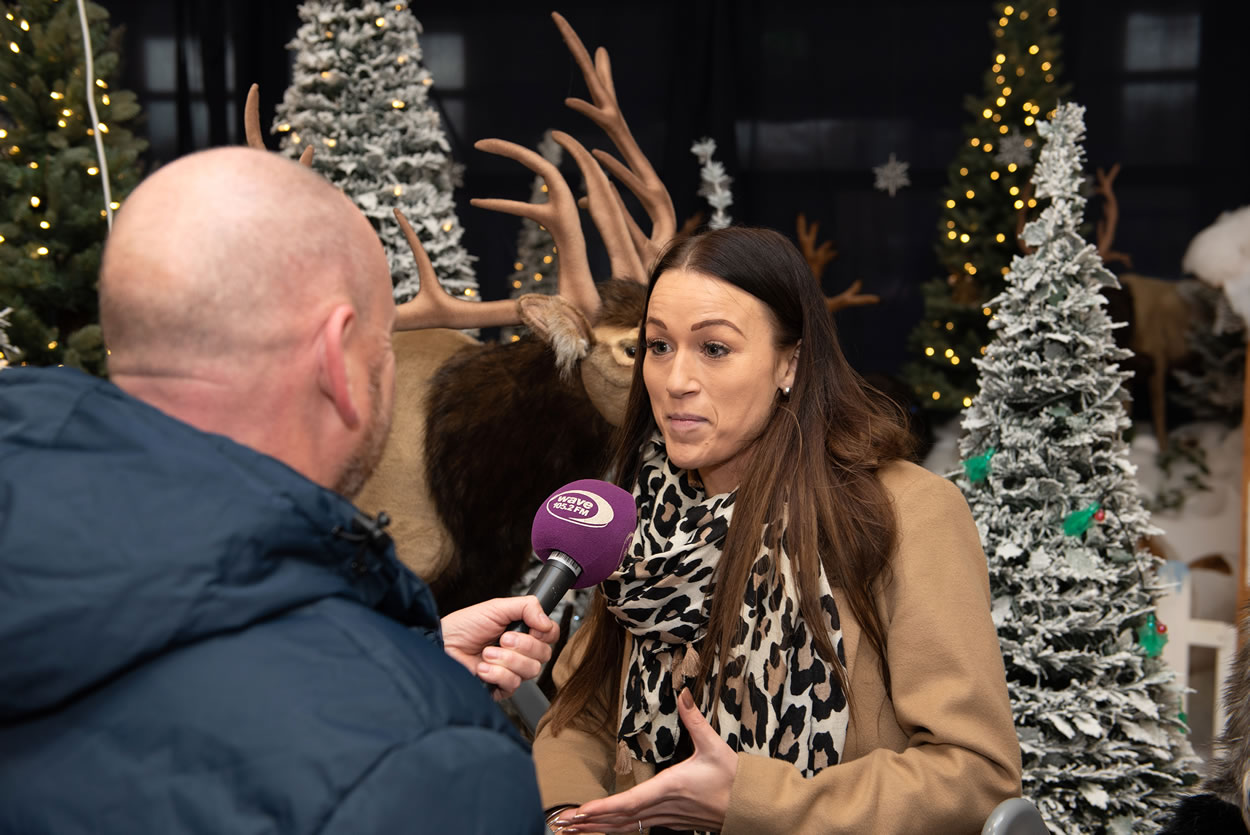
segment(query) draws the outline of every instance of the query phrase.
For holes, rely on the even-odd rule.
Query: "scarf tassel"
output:
[[[693,645],[687,645],[684,655],[678,667],[678,672],[684,683],[689,680],[697,678],[700,670],[701,661],[698,652]]]
[[[616,774],[621,775],[629,774],[632,772],[631,761],[631,755],[628,746],[624,740],[619,740],[618,742],[615,765],[614,769]]]

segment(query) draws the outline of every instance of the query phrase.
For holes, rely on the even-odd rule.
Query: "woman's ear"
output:
[[[348,332],[357,319],[355,311],[350,304],[340,304],[334,308],[322,326],[318,364],[318,383],[321,393],[332,402],[340,418],[348,429],[356,429],[360,423],[360,414],[353,401],[349,378],[348,358],[344,346]]]
[[[787,391],[793,386],[797,368],[797,364],[802,342],[801,338],[792,348],[784,351],[781,358],[784,365],[779,364],[778,388]]]

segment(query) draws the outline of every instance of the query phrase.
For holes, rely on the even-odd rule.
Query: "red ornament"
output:
[[[1168,630],[1168,626],[1160,621],[1157,621],[1157,630],[1159,634],[1166,634]]]
[[[1105,520],[1106,515],[1105,510],[1101,508],[1095,512],[1094,517],[1096,521],[1101,522]]]

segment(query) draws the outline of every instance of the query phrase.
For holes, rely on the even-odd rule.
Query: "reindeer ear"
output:
[[[557,367],[564,379],[568,380],[575,364],[587,355],[594,340],[590,324],[585,315],[573,305],[561,297],[536,294],[527,294],[520,297],[517,303],[521,319],[540,339],[551,347],[555,354]]]

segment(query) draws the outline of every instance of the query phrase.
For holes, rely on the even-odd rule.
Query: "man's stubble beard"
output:
[[[371,407],[367,425],[358,446],[347,460],[334,488],[337,492],[352,500],[358,495],[378,464],[385,449],[391,426],[391,410],[385,406],[382,396],[382,378],[385,362],[384,358],[370,367],[368,385],[371,401]]]

